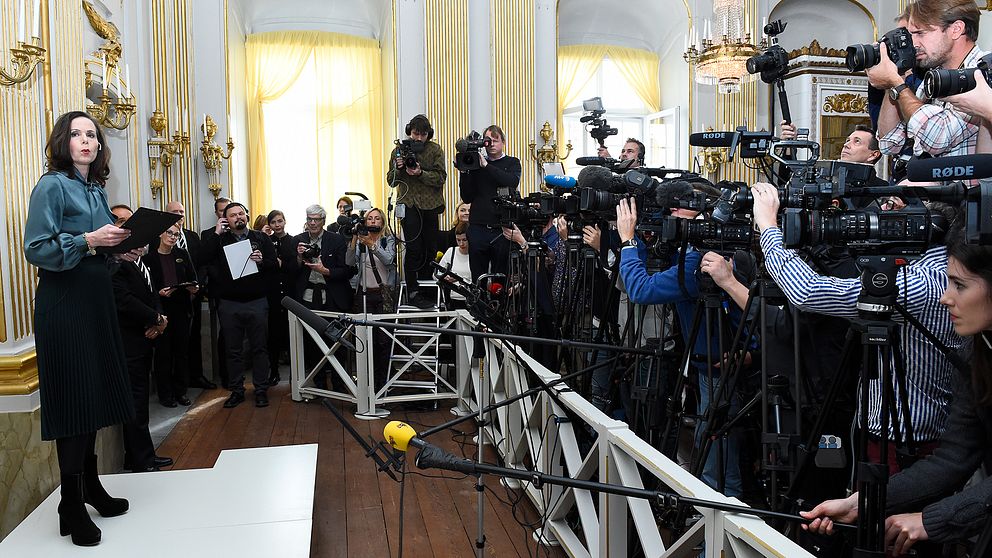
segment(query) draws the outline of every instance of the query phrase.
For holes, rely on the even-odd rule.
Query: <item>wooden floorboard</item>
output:
[[[420,471],[410,460],[403,497],[403,539],[399,537],[401,485],[381,472],[325,406],[317,401],[297,403],[291,400],[288,383],[269,389],[270,407],[255,409],[253,394],[249,388],[245,403],[231,410],[222,407],[229,393],[224,390],[205,391],[160,446],[158,453],[176,458],[175,469],[211,467],[223,449],[316,443],[318,450],[311,551],[311,557],[398,557],[402,543],[402,556],[412,558],[475,556],[478,501],[474,478],[447,471]],[[486,542],[485,555],[494,557],[533,556],[564,556],[560,548],[538,549],[531,537],[533,531],[520,525],[517,520],[538,521],[538,515],[526,498],[518,504],[516,518],[505,501],[513,501],[516,496],[507,493],[496,478],[487,477],[483,511]],[[452,419],[444,403],[438,411],[421,411],[396,408],[386,420],[365,421],[354,418],[354,405],[334,403],[364,439],[382,440],[382,430],[388,419],[407,421],[419,431]],[[430,442],[458,456],[475,457],[474,424],[470,421],[430,437]],[[494,462],[492,448],[487,448],[486,462]]]

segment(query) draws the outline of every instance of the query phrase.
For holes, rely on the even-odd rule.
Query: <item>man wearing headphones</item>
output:
[[[643,143],[635,138],[630,137],[626,140],[620,153],[618,162],[627,162],[623,168],[635,168],[644,166],[646,153],[646,149]],[[606,146],[597,149],[597,156],[607,158],[612,158]]]
[[[400,146],[393,150],[389,162],[390,166],[386,179],[390,186],[398,188],[397,203],[405,204],[405,214],[401,222],[406,252],[403,263],[409,303],[426,310],[434,305],[433,301],[419,293],[418,279],[433,280],[430,262],[434,256],[439,225],[438,218],[444,209],[443,187],[447,176],[443,149],[432,140],[434,131],[426,115],[420,114],[412,118],[404,130],[411,142],[416,161],[415,165],[408,165],[400,155]]]

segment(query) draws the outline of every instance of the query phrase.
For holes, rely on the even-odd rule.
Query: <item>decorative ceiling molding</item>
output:
[[[835,49],[821,46],[817,39],[813,39],[810,45],[795,49],[789,52],[789,59],[791,60],[803,56],[813,56],[839,58],[846,58],[846,50]]]

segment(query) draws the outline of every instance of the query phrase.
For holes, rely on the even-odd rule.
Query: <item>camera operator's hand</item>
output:
[[[303,242],[299,242],[297,246],[297,253],[299,258],[302,259],[304,252],[307,250],[308,246],[307,244]]]
[[[397,169],[401,169],[405,167],[404,163],[403,158],[399,157],[395,157],[394,162],[395,166]]]
[[[612,157],[608,150],[609,149],[604,146],[602,146],[597,149],[597,155],[598,157],[607,158],[612,158]]]
[[[480,168],[486,168],[488,165],[488,155],[485,148],[479,148],[479,160]]]
[[[766,183],[756,183],[750,188],[754,199],[753,206],[754,222],[758,229],[762,233],[765,229],[777,226],[777,215],[780,203],[778,190],[770,184]]]
[[[418,162],[415,167],[405,167],[407,175],[412,176],[420,176],[423,172]]]
[[[622,242],[626,242],[634,238],[636,229],[637,217],[636,203],[633,197],[620,201],[616,209],[617,217],[617,231]]]
[[[517,244],[524,248],[526,247],[526,241],[518,227],[514,224],[512,229],[505,227],[502,228],[503,234],[508,240]]]
[[[879,63],[865,70],[870,83],[873,87],[884,90],[893,88],[905,82],[904,78],[900,75],[895,64],[890,58],[888,54],[887,43],[878,43],[879,47],[880,57]]]
[[[360,242],[368,248],[374,248],[375,242],[370,234],[360,235],[360,234],[355,236],[358,240]]]
[[[708,274],[714,281],[719,286],[724,290],[733,282],[738,282],[733,273],[733,264],[721,255],[712,251],[704,254],[701,260],[700,266],[700,270]]]
[[[215,232],[218,236],[229,230],[229,225],[227,219],[223,217],[219,218],[215,227]]]
[[[885,545],[887,549],[892,544],[892,556],[900,556],[907,554],[915,542],[928,540],[929,536],[922,521],[922,512],[893,515],[885,519]]]
[[[797,130],[796,126],[792,123],[787,123],[784,119],[780,123],[780,128],[779,139],[784,140],[792,140],[796,139],[797,135]]]
[[[319,258],[314,262],[304,262],[304,265],[311,270],[316,271],[322,275],[327,276],[329,275],[329,271],[322,263]]]
[[[833,534],[833,521],[850,523],[858,519],[858,493],[856,492],[847,498],[824,501],[808,512],[800,511],[800,516],[813,521],[808,525],[802,525],[803,529],[822,534]]]
[[[589,225],[583,227],[583,242],[593,248],[597,253],[600,252],[601,238],[601,231],[598,225],[588,226]]]
[[[992,120],[992,89],[988,84],[981,70],[975,70],[974,76],[976,84],[975,88],[967,92],[946,97],[943,100],[953,105],[955,109],[968,114],[988,120]]]
[[[554,223],[560,238],[563,242],[567,238],[568,234],[568,223],[565,215],[560,215],[554,218]]]

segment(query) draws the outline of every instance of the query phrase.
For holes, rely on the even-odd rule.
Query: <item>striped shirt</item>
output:
[[[843,279],[817,275],[794,251],[785,249],[780,228],[768,228],[761,234],[760,241],[767,270],[792,304],[806,311],[851,319],[857,317],[857,300],[861,290],[860,279]],[[944,428],[951,396],[952,364],[916,328],[907,325],[899,329],[907,382],[908,401],[914,441],[920,442],[937,440]],[[956,348],[961,344],[961,338],[954,332],[947,310],[939,302],[947,281],[947,252],[944,246],[929,249],[922,258],[899,270],[897,276],[898,302],[945,345]],[[876,378],[870,384],[869,432],[877,436],[882,431],[879,416],[881,398],[880,383]],[[899,399],[897,384],[892,382],[897,394],[895,403],[900,417],[900,440],[905,439],[902,422],[902,405]],[[888,432],[889,439],[895,439],[890,421]],[[892,318],[901,322],[901,316],[896,312]]]
[[[878,137],[880,151],[887,155],[899,155],[908,137],[915,140],[913,148],[914,155],[918,156],[925,152],[933,156],[951,156],[971,154],[975,153],[981,119],[957,110],[950,104],[938,99],[934,99],[920,107],[906,122],[901,122],[889,132]],[[986,54],[976,45],[963,61],[962,68],[976,68],[980,58]],[[915,92],[918,98],[924,99],[923,86],[922,81]]]

